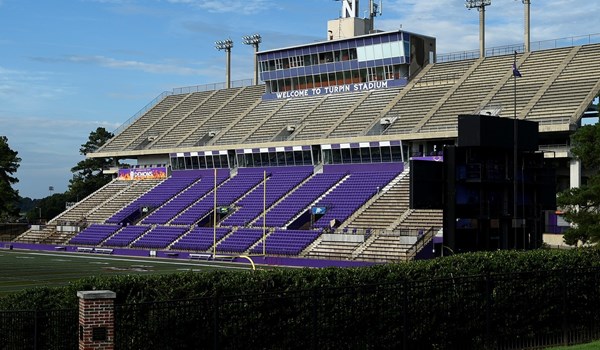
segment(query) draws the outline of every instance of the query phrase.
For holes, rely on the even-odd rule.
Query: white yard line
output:
[[[194,261],[186,262],[180,262],[157,260],[149,260],[134,258],[101,257],[99,256],[88,256],[80,255],[75,253],[71,254],[59,253],[49,253],[27,252],[22,252],[21,250],[20,254],[24,254],[46,256],[56,256],[74,258],[90,259],[116,261],[138,262],[145,263],[163,264],[174,265],[185,265],[187,266],[191,265],[211,267],[220,268],[230,269],[247,270],[251,268],[250,266],[245,267],[237,266],[230,266],[225,263],[221,264],[213,264]]]

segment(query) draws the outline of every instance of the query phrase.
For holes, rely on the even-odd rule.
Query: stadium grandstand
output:
[[[372,31],[373,18],[361,19],[346,5],[342,18],[329,22],[328,28],[350,27],[342,32],[355,35],[343,38],[333,29],[323,42],[256,52],[261,83],[218,88],[201,86],[163,93],[135,117],[127,121],[101,149],[86,156],[134,161],[133,167],[106,169],[115,176],[113,181],[42,226],[35,226],[16,239],[14,243],[37,243],[109,252],[115,249],[174,252],[184,257],[258,255],[374,262],[403,261],[425,256],[442,227],[442,210],[410,209],[409,158],[418,157],[438,161],[444,146],[457,142],[457,115],[490,115],[538,122],[540,150],[556,166],[558,190],[580,185],[581,164],[569,154],[569,137],[581,124],[581,120],[600,91],[600,37],[589,36],[560,44],[517,45],[455,55],[438,55],[434,38],[400,30],[389,32]],[[511,67],[515,62],[522,77],[517,79]]]

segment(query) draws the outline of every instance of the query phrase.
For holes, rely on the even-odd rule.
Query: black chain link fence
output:
[[[214,297],[198,299],[115,305],[115,349],[352,349],[532,349],[558,345],[569,345],[600,339],[600,269],[577,269],[489,275],[342,287]],[[54,311],[0,311],[0,349],[77,349],[78,310],[58,310]]]

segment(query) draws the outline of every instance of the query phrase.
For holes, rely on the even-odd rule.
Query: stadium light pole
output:
[[[485,6],[491,5],[491,0],[466,0],[465,5],[469,10],[476,7],[479,12],[479,35],[480,57],[485,57]]]
[[[219,51],[224,50],[226,53],[226,88],[230,88],[231,86],[231,49],[233,46],[233,42],[231,39],[221,40],[215,42],[215,48],[219,50]]]
[[[514,240],[513,244],[515,249],[517,248],[517,241],[518,219],[517,211],[518,207],[517,205],[518,189],[517,180],[518,170],[517,166],[518,160],[518,136],[517,113],[517,77],[521,75],[517,67],[517,51],[514,51],[513,70],[513,113],[514,111],[513,120],[513,220]]]
[[[244,36],[242,37],[243,41],[244,44],[253,46],[254,48],[254,85],[258,85],[258,59],[257,54],[259,47],[259,45],[262,41],[260,34],[252,34],[254,35]]]
[[[524,7],[524,52],[530,52],[530,7],[531,1],[529,0],[522,0],[522,2],[525,6]]]

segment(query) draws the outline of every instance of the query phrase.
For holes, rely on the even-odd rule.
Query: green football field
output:
[[[102,256],[79,253],[0,250],[0,296],[24,289],[39,286],[48,286],[52,287],[66,285],[70,281],[76,280],[84,277],[104,275],[109,276],[139,274],[143,275],[172,273],[186,271],[204,271],[216,269],[246,270],[251,268],[251,264],[242,264],[207,261],[132,257]]]

